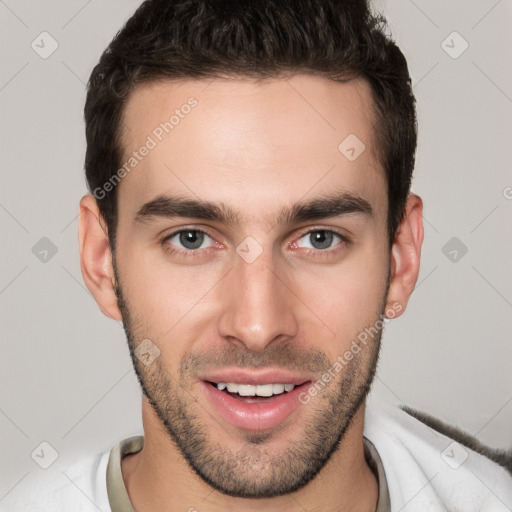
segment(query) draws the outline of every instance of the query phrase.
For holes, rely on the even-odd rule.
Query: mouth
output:
[[[235,427],[252,431],[259,431],[273,429],[284,423],[298,408],[301,403],[298,399],[299,395],[308,388],[313,380],[290,379],[296,382],[265,382],[260,379],[260,383],[254,384],[248,384],[246,378],[244,382],[227,382],[215,379],[199,381],[209,407],[213,410],[214,414]]]

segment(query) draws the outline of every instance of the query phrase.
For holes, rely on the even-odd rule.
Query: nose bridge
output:
[[[225,338],[245,345],[249,350],[257,352],[263,351],[268,345],[278,338],[287,338],[295,336],[297,327],[293,310],[293,297],[285,283],[285,275],[279,275],[280,262],[276,261],[270,249],[261,250],[249,241],[247,245],[241,244],[237,249],[237,254],[234,260],[234,267],[229,274],[229,280],[226,285],[225,298],[219,326],[221,335]]]

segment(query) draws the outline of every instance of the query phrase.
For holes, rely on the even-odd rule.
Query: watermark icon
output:
[[[453,263],[457,263],[465,256],[468,251],[468,247],[457,237],[452,237],[442,248],[441,250],[446,257]]]
[[[42,441],[31,453],[31,458],[43,469],[47,469],[56,461],[59,456],[58,452],[55,449],[51,444],[46,441]]]
[[[137,150],[132,152],[123,165],[100,187],[95,188],[93,192],[94,197],[98,200],[104,199],[108,193],[112,191],[126,175],[136,168],[141,161],[161,142],[163,141],[166,136],[170,134],[175,127],[191,112],[193,108],[197,106],[198,102],[194,97],[190,97],[179,109],[175,109],[173,113],[168,120],[161,123],[152,130],[151,134],[147,136],[145,143]]]
[[[236,251],[238,255],[248,263],[252,263],[262,254],[263,250],[262,246],[252,237],[248,236],[237,246]]]
[[[458,443],[454,441],[441,453],[441,457],[452,469],[456,469],[460,467],[467,459],[469,455],[467,451]]]
[[[57,247],[50,239],[46,237],[42,237],[32,248],[32,253],[43,263],[49,262],[58,251]]]
[[[47,32],[43,30],[31,43],[31,48],[43,59],[47,59],[58,49],[59,45],[57,41]]]
[[[457,59],[466,51],[469,46],[468,42],[463,38],[461,34],[456,31],[454,31],[447,36],[441,43],[441,48],[453,59]]]
[[[505,199],[510,200],[512,199],[512,186],[508,186],[503,189],[503,195]]]
[[[349,161],[354,161],[365,151],[366,147],[364,143],[354,134],[350,134],[339,144],[338,149]]]
[[[159,357],[160,353],[160,349],[149,339],[144,339],[138,346],[134,351],[136,356],[143,364],[147,366],[151,364],[155,359]]]
[[[379,319],[375,322],[373,326],[365,328],[352,342],[350,346],[342,355],[338,356],[336,360],[333,364],[320,378],[310,385],[306,391],[302,391],[297,397],[299,402],[304,405],[309,403],[312,397],[318,394],[341,370],[347,366],[348,362],[352,360],[362,349],[362,345],[366,346],[370,339],[374,339],[382,330],[386,324],[404,309],[401,304],[397,302],[383,314],[379,315]]]

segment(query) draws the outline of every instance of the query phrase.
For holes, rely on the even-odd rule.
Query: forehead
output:
[[[121,125],[122,163],[127,171],[117,191],[123,198],[120,204],[137,207],[160,194],[178,192],[185,196],[234,204],[255,215],[261,215],[261,200],[282,204],[286,199],[297,200],[308,194],[316,195],[334,188],[353,191],[375,203],[385,188],[385,177],[376,157],[374,105],[369,84],[359,79],[341,83],[309,75],[297,75],[289,79],[275,78],[262,80],[234,79],[156,81],[140,85],[133,91],[126,104]]]

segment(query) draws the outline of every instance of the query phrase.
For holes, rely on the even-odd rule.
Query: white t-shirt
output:
[[[372,404],[367,405],[365,421],[366,455],[371,457],[370,463],[378,470],[379,490],[379,512],[512,512],[512,476],[502,466],[429,427],[402,410],[397,404]],[[123,454],[140,450],[143,445],[143,436],[135,436],[122,441],[110,450],[83,458],[62,471],[52,471],[51,466],[42,475],[30,474],[0,501],[0,512],[132,512],[122,478],[120,461]],[[107,465],[109,472],[109,489],[112,505],[107,490]]]

